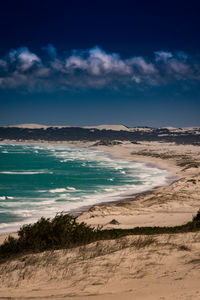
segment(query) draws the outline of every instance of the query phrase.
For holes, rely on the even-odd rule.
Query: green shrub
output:
[[[22,226],[18,232],[19,239],[16,239],[10,236],[8,238],[0,247],[0,257],[4,257],[9,256],[13,254],[29,252],[40,252],[45,250],[54,249],[68,248],[76,246],[85,244],[95,240],[98,231],[82,222],[83,223],[78,223],[75,217],[65,214],[60,214],[55,216],[52,220],[48,218],[46,219],[43,217],[38,221],[36,223]]]
[[[8,239],[6,239],[4,243],[0,246],[0,256],[4,257],[5,256],[9,256],[13,254],[14,253],[18,253],[19,251],[19,246],[18,239],[13,238],[15,237],[9,236],[8,235]]]
[[[191,232],[200,230],[200,210],[192,221],[180,226],[168,227],[137,227],[130,229],[107,229],[103,230],[99,228],[95,229],[84,223],[77,223],[77,218],[67,214],[58,214],[52,219],[46,218],[48,219],[42,218],[36,222],[36,223],[22,226],[18,232],[18,237],[17,239],[10,236],[8,238],[0,247],[0,259],[1,261],[11,256],[31,252],[41,252],[47,250],[61,249],[74,247],[90,243],[91,242],[104,239],[114,239],[129,235],[145,235],[177,233]]]
[[[81,244],[87,243],[93,240],[96,230],[92,228],[84,223],[77,223],[76,218],[72,216],[65,214],[60,214],[55,216],[52,220],[43,218],[43,216],[40,220],[34,224],[29,225],[25,225],[20,229],[18,233],[19,237],[19,244],[26,250],[37,251],[41,251],[49,249],[67,248],[75,246]]]

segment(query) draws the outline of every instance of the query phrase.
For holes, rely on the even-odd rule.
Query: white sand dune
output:
[[[19,124],[13,125],[3,126],[6,127],[13,127],[20,128],[35,129],[39,129],[43,128],[45,129],[49,127],[50,126],[38,124],[32,123],[28,123],[26,124]]]
[[[138,132],[136,131],[145,132],[150,132],[154,130],[152,129],[154,128],[138,126],[140,127],[128,127],[122,124],[101,124],[103,125],[85,126],[79,127],[82,128],[91,129],[106,130],[123,131]],[[37,129],[46,129],[50,127],[57,128],[63,128],[76,127],[78,126],[62,125],[64,126],[58,125],[60,126],[55,125],[49,126],[51,125],[44,125],[33,123],[27,123],[23,124],[17,124],[5,126],[3,127],[14,127],[18,128]],[[162,129],[168,129],[170,132],[175,133],[180,133],[189,132],[199,134],[200,132],[200,127],[193,127],[177,128],[170,126],[167,126],[159,128]]]
[[[100,125],[96,126],[84,126],[83,128],[93,129],[91,128],[102,130],[112,130],[119,131],[121,130],[126,131],[130,131],[129,128],[123,125]]]
[[[67,125],[65,126],[58,126],[54,125],[50,126],[38,124],[32,123],[28,124],[20,124],[5,126],[3,127],[13,127],[20,128],[37,129],[45,129],[51,127],[57,128],[74,127],[72,126]],[[119,130],[129,131],[129,128],[123,125],[98,125],[96,126],[83,126],[82,128],[94,129],[105,130],[112,130],[121,131]]]

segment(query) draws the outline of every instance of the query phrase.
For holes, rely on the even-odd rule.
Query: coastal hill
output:
[[[140,141],[149,141],[172,142],[179,144],[189,144],[200,145],[200,127],[187,127],[183,128],[165,127],[158,128],[146,127],[128,127],[124,125],[110,125],[88,126],[81,127],[63,126],[51,126],[36,124],[20,124],[0,127],[0,140],[13,140],[20,141],[31,140],[35,141],[39,140],[48,141],[102,141],[105,143],[109,141],[119,140],[122,141],[130,141],[134,143]]]

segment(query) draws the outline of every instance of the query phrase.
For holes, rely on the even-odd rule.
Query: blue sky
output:
[[[0,19],[0,125],[4,125],[20,123],[39,123],[51,125],[71,125],[75,126],[105,124],[117,124],[121,123],[130,126],[174,126],[178,127],[191,126],[200,126],[200,43],[199,34],[200,26],[198,1],[191,1],[186,3],[181,1],[166,2],[160,1],[125,1],[119,4],[113,1],[75,1],[71,3],[67,1],[30,1],[11,1],[1,4]]]

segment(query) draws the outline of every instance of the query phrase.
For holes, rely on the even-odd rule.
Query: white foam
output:
[[[59,193],[67,191],[65,188],[55,188],[57,189],[52,189],[48,191],[51,193]]]
[[[68,187],[64,188],[57,188],[49,190],[50,193],[54,193],[69,192],[73,192],[77,191],[76,188],[72,187]],[[44,192],[46,191],[42,191],[40,192]]]
[[[76,191],[76,188],[72,187],[67,187],[67,189],[72,191]]]
[[[34,199],[30,197],[28,202],[25,197],[17,202],[17,196],[13,202],[6,202],[2,205],[13,207],[12,213],[13,213],[26,219],[22,221],[9,224],[0,225],[0,231],[7,232],[16,231],[23,223],[31,223],[37,220],[42,216],[49,217],[53,217],[58,212],[64,211],[69,212],[75,209],[79,209],[83,206],[90,206],[102,202],[106,202],[118,200],[126,196],[131,195],[148,190],[160,185],[167,183],[168,172],[164,170],[154,168],[143,163],[132,162],[121,159],[114,159],[99,150],[75,148],[71,148],[62,146],[45,146],[38,147],[38,149],[47,150],[45,154],[55,157],[60,161],[66,162],[75,160],[80,163],[80,165],[85,166],[87,161],[87,167],[96,168],[103,170],[104,168],[113,170],[112,177],[107,179],[110,183],[108,186],[104,185],[96,187],[90,190],[77,190],[74,186],[59,187],[48,190],[38,190],[37,192],[45,193],[43,197]],[[30,174],[53,173],[46,170],[24,170],[22,171],[5,171],[0,173],[9,174]],[[111,183],[115,178],[115,174],[120,174],[120,181],[124,181],[123,185],[116,186]],[[1,196],[0,199],[4,201],[9,198],[5,196]],[[34,148],[30,145],[30,149]],[[142,184],[138,184],[139,180]]]
[[[155,181],[150,180],[153,176],[149,176],[149,180],[145,182],[145,184],[139,185],[128,184],[123,186],[113,186],[99,190],[94,194],[88,194],[90,193],[80,195],[80,197],[70,197],[68,193],[63,194],[63,190],[66,192],[66,189],[54,189],[55,192],[62,192],[59,197],[51,198],[46,201],[42,198],[43,202],[33,203],[36,205],[34,211],[33,206],[26,210],[20,209],[11,213],[15,213],[27,219],[20,222],[9,224],[9,223],[3,226],[0,223],[0,232],[4,233],[18,230],[21,225],[25,223],[27,224],[32,223],[39,219],[41,216],[48,217],[54,217],[56,213],[61,212],[69,212],[73,210],[79,209],[84,206],[91,206],[95,204],[100,203],[119,200],[127,196],[132,195],[149,190],[161,184],[166,184],[166,179],[159,177]],[[67,201],[58,201],[62,199]],[[161,181],[158,184],[158,179]]]
[[[114,190],[114,188],[105,188],[104,191],[109,192]]]
[[[0,174],[10,174],[21,175],[25,175],[23,174],[28,175],[43,174],[53,174],[53,172],[47,171],[1,171]]]

